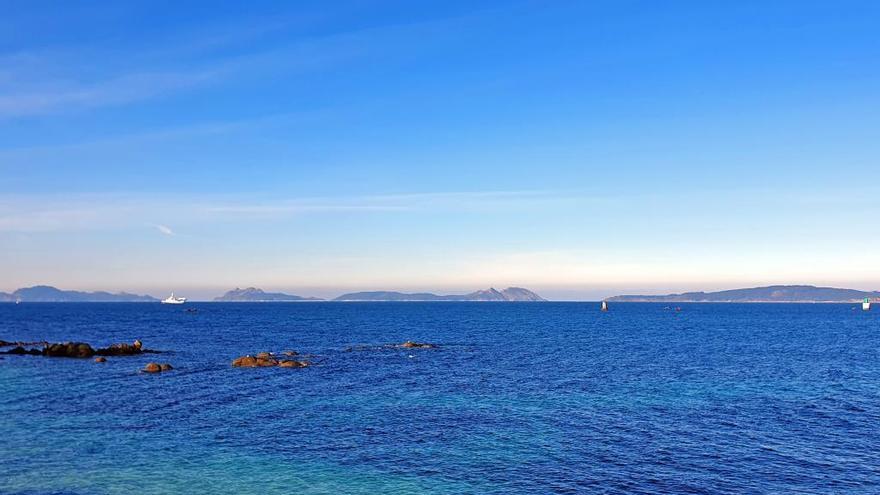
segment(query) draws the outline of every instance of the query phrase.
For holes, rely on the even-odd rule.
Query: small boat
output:
[[[608,311],[608,306],[607,302],[603,300],[601,303],[601,311],[606,312]]]
[[[186,302],[186,298],[179,297],[175,297],[173,293],[173,291],[170,296],[167,298],[161,301],[162,304],[183,304]]]
[[[866,297],[862,303],[862,310],[866,311],[870,310],[871,306],[871,304],[870,299]]]

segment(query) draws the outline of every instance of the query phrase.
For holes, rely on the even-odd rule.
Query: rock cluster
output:
[[[94,356],[96,351],[87,343],[77,342],[68,342],[66,343],[57,343],[48,345],[42,350],[42,355],[49,357],[88,358]]]
[[[307,367],[311,364],[307,361],[287,360],[277,360],[272,353],[266,352],[262,352],[254,356],[248,355],[237,358],[232,361],[232,367],[273,367],[300,368]],[[288,355],[285,351],[285,355]]]

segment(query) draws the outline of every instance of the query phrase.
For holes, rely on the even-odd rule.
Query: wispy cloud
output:
[[[94,83],[84,84],[55,84],[50,87],[39,90],[17,91],[7,91],[0,95],[0,118],[7,118],[50,114],[61,110],[80,109],[124,104],[156,97],[166,93],[196,86],[212,79],[217,73],[210,71],[197,71],[195,72],[164,72],[129,74]]]
[[[573,200],[575,196],[557,191],[468,191],[466,192],[429,192],[343,197],[280,199],[257,201],[231,201],[206,207],[207,212],[231,215],[250,215],[259,216],[325,212],[370,211],[382,212],[425,211],[483,211],[501,208],[508,210],[517,206],[525,208]]]
[[[159,224],[158,224],[154,226],[158,232],[159,232],[164,235],[169,236],[174,236],[176,235],[174,231],[169,227],[165,225]]]
[[[435,192],[339,197],[318,197],[259,199],[235,199],[215,197],[167,196],[152,196],[142,197],[118,194],[56,196],[34,195],[18,195],[0,196],[0,232],[42,232],[136,228],[138,223],[150,225],[163,235],[172,236],[177,234],[164,223],[156,223],[156,219],[174,217],[178,223],[199,223],[208,224],[223,221],[277,221],[288,217],[315,214],[348,214],[450,212],[481,212],[531,210],[541,207],[554,208],[575,201],[602,201],[602,198],[592,199],[579,198],[573,194],[548,191],[472,191],[468,192]]]

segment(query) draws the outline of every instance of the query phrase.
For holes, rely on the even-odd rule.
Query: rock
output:
[[[278,365],[278,361],[274,359],[270,358],[266,359],[267,358],[257,358],[256,361],[256,366],[259,367],[271,367],[276,366]]]
[[[268,352],[261,352],[256,355],[257,360],[258,359],[272,359],[272,354]]]
[[[168,363],[164,363],[160,365],[160,370],[164,372],[164,371],[168,371],[173,370],[173,366]]]
[[[63,344],[57,343],[48,345],[43,349],[42,354],[49,357],[60,357],[87,358],[92,356],[96,353],[88,343],[80,343],[68,342]]]
[[[435,344],[427,343],[420,343],[411,341],[407,341],[402,344],[398,347],[407,348],[435,348],[439,347]]]
[[[295,356],[299,354],[295,351],[291,350],[285,350],[283,353],[283,355],[288,356]]]
[[[256,361],[257,362],[256,358],[249,355],[248,355],[234,359],[231,366],[236,367],[257,367]]]
[[[94,362],[99,363],[103,363],[107,362],[107,359],[104,357],[99,357],[101,356],[94,358]]]
[[[161,367],[159,363],[151,362],[144,367],[142,371],[144,372],[151,373],[157,373],[162,371]]]
[[[289,360],[283,360],[278,363],[278,367],[293,368],[302,368],[307,367],[311,364],[305,361]]]
[[[133,344],[119,343],[112,344],[108,347],[99,349],[95,353],[99,355],[114,356],[135,355],[143,353],[142,344],[138,339]]]
[[[5,352],[5,354],[20,355],[41,355],[42,353],[39,349],[27,349],[20,345],[10,350]]]

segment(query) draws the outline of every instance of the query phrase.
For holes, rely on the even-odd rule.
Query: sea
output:
[[[145,303],[0,304],[0,340],[86,341],[96,347],[138,339],[161,354],[109,358],[103,365],[87,359],[2,355],[0,361],[0,493],[12,495],[63,494],[620,494],[880,494],[880,311],[862,311],[853,304],[680,304],[620,303],[601,313],[598,303],[344,303],[196,303],[174,306]],[[313,364],[306,368],[232,368],[231,361],[240,355],[293,350]],[[139,372],[148,361],[169,362],[175,369],[154,375]],[[393,346],[408,340],[438,344],[436,349],[407,349]]]

